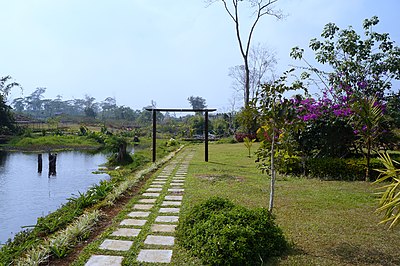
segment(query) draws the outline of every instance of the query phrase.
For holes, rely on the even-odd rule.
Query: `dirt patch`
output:
[[[204,179],[210,181],[225,181],[230,180],[235,181],[242,182],[246,179],[243,177],[238,176],[234,176],[227,174],[223,174],[219,175],[196,175],[197,178]]]

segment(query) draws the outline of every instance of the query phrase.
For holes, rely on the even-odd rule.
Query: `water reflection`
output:
[[[4,151],[0,151],[0,170],[3,166],[4,167],[8,153]]]
[[[106,156],[103,154],[91,154],[74,151],[64,152],[59,152],[57,156],[57,175],[48,177],[49,166],[47,154],[43,154],[43,172],[38,174],[38,155],[33,153],[7,152],[0,151],[0,244],[4,242],[21,230],[21,226],[34,225],[38,217],[46,215],[50,212],[55,210],[73,194],[86,191],[90,186],[98,183],[109,176],[105,174],[92,174],[102,164],[106,162]]]

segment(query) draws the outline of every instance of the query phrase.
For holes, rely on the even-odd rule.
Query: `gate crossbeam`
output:
[[[208,113],[216,111],[218,109],[190,109],[158,108],[147,108],[144,110],[151,111],[152,111],[153,128],[152,141],[152,159],[154,163],[156,160],[156,125],[157,127],[156,118],[156,112],[204,112],[205,118],[205,149],[205,161],[208,162]]]

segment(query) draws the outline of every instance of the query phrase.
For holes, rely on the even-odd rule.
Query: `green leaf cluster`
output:
[[[177,236],[180,244],[188,250],[195,256],[199,257],[206,265],[257,265],[267,261],[271,257],[278,256],[288,249],[288,244],[285,239],[281,230],[274,222],[274,218],[269,211],[263,208],[251,210],[233,204],[230,200],[214,197],[192,208],[180,221],[177,231]]]

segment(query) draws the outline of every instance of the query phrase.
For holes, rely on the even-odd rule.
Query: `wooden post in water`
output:
[[[56,164],[57,154],[53,154],[49,153],[49,176],[53,176],[56,175]]]
[[[42,173],[42,165],[43,167],[42,161],[43,163],[42,158],[42,154],[38,154],[38,173]]]

